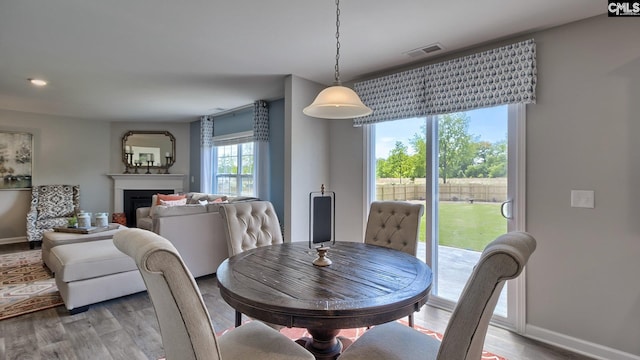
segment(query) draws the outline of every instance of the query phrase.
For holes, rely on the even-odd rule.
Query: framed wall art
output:
[[[33,135],[29,133],[4,131],[0,130],[0,190],[23,189],[32,187],[32,171]]]

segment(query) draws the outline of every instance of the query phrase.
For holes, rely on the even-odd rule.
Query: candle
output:
[[[154,154],[151,154],[150,157],[150,161],[153,162],[154,160]]]
[[[132,146],[127,146],[127,149],[129,153],[132,153]]]
[[[170,157],[170,153],[168,152],[166,152],[165,155],[165,157]]]

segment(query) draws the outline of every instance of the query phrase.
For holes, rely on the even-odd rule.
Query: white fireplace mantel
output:
[[[166,189],[173,189],[175,193],[183,192],[185,174],[106,174],[114,180],[114,212],[123,212],[124,210],[123,200],[124,196],[124,190],[143,190]]]

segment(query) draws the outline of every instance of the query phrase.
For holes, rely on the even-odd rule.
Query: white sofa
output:
[[[158,205],[153,208],[153,214],[151,207],[144,207],[136,209],[136,227],[149,230],[169,240],[177,249],[194,277],[198,277],[215,273],[218,267],[228,256],[228,250],[223,220],[219,212],[219,203],[209,203],[205,205],[198,203],[176,206],[166,206]],[[204,197],[212,201],[222,196],[198,193],[190,193],[186,195],[189,202],[196,202]],[[228,198],[229,202],[253,201],[258,199],[243,197],[241,198]]]

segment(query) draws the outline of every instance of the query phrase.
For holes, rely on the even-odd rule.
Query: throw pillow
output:
[[[157,194],[157,198],[158,202],[157,205],[160,205],[160,201],[164,200],[165,201],[172,201],[185,199],[185,204],[186,202],[186,195],[168,194]]]
[[[152,219],[154,217],[156,206],[160,205],[161,200],[168,201],[172,201],[184,199],[185,199],[186,202],[186,195],[172,194],[157,194],[152,196],[152,204],[149,215]]]
[[[184,199],[174,200],[160,200],[160,205],[171,207],[169,206],[175,206],[186,205],[187,201],[186,198],[182,198]]]

